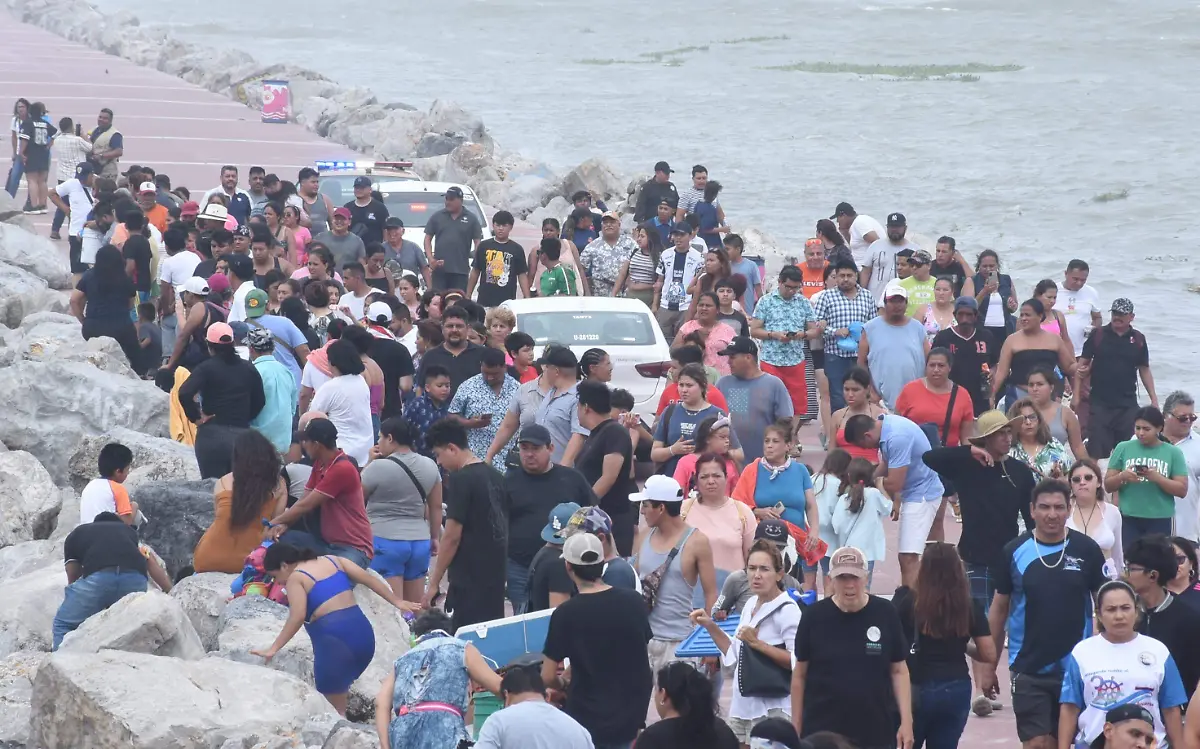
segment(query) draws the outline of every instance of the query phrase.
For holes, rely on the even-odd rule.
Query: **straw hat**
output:
[[[976,421],[976,434],[969,439],[970,442],[975,443],[990,435],[995,433],[1017,421],[1021,417],[1010,418],[1003,412],[997,409],[992,409],[981,414]]]

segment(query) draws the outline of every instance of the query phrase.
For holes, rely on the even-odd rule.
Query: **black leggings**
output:
[[[129,361],[130,366],[140,376],[144,374],[146,369],[138,342],[137,332],[133,322],[127,318],[123,320],[85,319],[82,326],[82,335],[85,340],[100,337],[110,337],[117,341]]]
[[[219,478],[232,471],[232,456],[234,443],[239,436],[248,430],[248,428],[211,423],[200,424],[197,429],[194,449],[201,478]]]

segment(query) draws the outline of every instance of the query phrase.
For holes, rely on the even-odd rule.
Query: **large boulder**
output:
[[[565,174],[560,184],[559,193],[569,200],[571,195],[580,190],[587,190],[595,200],[609,200],[615,198],[624,199],[627,195],[626,182],[619,177],[609,164],[601,159],[593,158],[582,163]]]
[[[50,240],[20,226],[6,223],[0,223],[0,261],[18,267],[45,281],[51,289],[66,290],[72,289],[70,268],[65,255],[59,246]],[[0,204],[0,217],[4,212],[4,207]]]
[[[489,181],[498,181],[501,177],[494,165],[490,149],[480,144],[468,142],[455,148],[449,153],[443,173],[443,180],[447,182],[466,184],[474,184]]]
[[[360,678],[352,686],[348,697],[347,714],[351,719],[369,722],[374,714],[376,694],[382,681],[392,674],[395,660],[407,652],[411,646],[411,632],[400,611],[365,586],[359,585],[354,588],[355,599],[371,623],[376,643],[375,652],[371,662]]]
[[[0,749],[23,749],[29,744],[30,706],[32,695],[32,684],[38,668],[49,655],[39,652],[13,654],[0,660]]]
[[[195,481],[201,478],[193,447],[169,439],[145,434],[121,427],[117,427],[103,434],[84,436],[69,462],[70,485],[76,491],[81,491],[88,482],[97,477],[97,464],[100,451],[106,444],[117,442],[130,448],[133,453],[132,471],[125,482],[126,489],[131,489],[143,483],[169,481]]]
[[[416,145],[413,152],[413,159],[426,158],[446,155],[467,141],[463,135],[430,132],[424,134]]]
[[[26,541],[48,539],[53,531],[63,503],[64,492],[55,485],[50,475],[38,460],[28,452],[18,451],[0,452],[0,548]]]
[[[59,564],[63,562],[61,541],[51,540],[36,540],[16,544],[0,549],[0,583],[14,578],[18,578],[54,563]]]
[[[30,272],[11,264],[0,262],[0,323],[12,328],[18,327],[26,316],[37,311],[38,302],[49,289],[45,281]]]
[[[380,743],[377,732],[361,725],[345,721],[336,725],[320,749],[379,749]]]
[[[194,660],[204,657],[205,651],[199,637],[179,602],[167,594],[154,590],[148,592],[126,595],[104,611],[90,617],[77,629],[66,636],[60,646],[60,652],[94,653],[104,650],[117,650]]]
[[[264,650],[270,647],[283,627],[288,615],[287,607],[260,596],[243,596],[234,599],[227,604],[219,620],[216,655],[229,660],[263,666],[263,659],[249,652],[254,649]],[[271,669],[288,673],[310,684],[314,683],[312,643],[303,628],[289,642],[266,666]]]
[[[152,435],[167,436],[169,397],[150,382],[137,379],[124,360],[113,355],[115,340],[104,338],[83,342],[77,321],[51,313],[41,313],[24,320],[21,329],[4,335],[6,347],[0,350],[0,392],[5,393],[7,409],[0,423],[0,440],[10,449],[30,451],[46,468],[55,482],[65,486],[69,480],[68,464],[81,437],[102,434],[118,426]]]
[[[53,619],[64,597],[66,576],[60,560],[26,574],[3,582],[4,603],[0,608],[0,658],[19,651],[50,651],[53,639],[52,632]]]
[[[276,737],[299,733],[309,719],[332,711],[327,701],[307,684],[287,674],[215,658],[191,661],[111,650],[93,654],[57,653],[46,660],[34,678],[31,708],[31,743],[40,749],[78,749],[82,747],[121,747],[125,749],[213,749],[234,740],[233,746],[247,746]]]
[[[182,569],[192,564],[193,551],[201,536],[212,524],[214,517],[213,491],[216,479],[207,480],[148,482],[135,487],[129,496],[136,501],[147,520],[140,528],[140,538],[155,550],[162,559],[169,575],[172,579]]]
[[[220,618],[231,596],[231,584],[237,576],[232,574],[211,572],[195,574],[185,577],[172,588],[170,595],[177,600],[197,633],[205,651],[217,650]]]
[[[28,232],[33,232],[35,228],[32,220],[23,213],[23,203],[8,195],[6,191],[0,191],[0,223],[18,227]]]

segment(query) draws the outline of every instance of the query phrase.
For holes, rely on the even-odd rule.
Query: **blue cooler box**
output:
[[[547,610],[480,623],[460,628],[454,635],[475,645],[478,650],[499,669],[514,659],[525,654],[542,652],[553,608]]]

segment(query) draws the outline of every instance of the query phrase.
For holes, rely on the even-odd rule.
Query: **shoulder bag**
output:
[[[649,611],[653,609],[656,603],[657,595],[663,579],[673,561],[687,541],[694,529],[689,528],[681,539],[671,550],[662,564],[642,579],[642,595]]]
[[[402,468],[414,485],[423,503],[427,501],[427,493],[413,471],[403,462],[393,455],[388,455],[387,459]]]
[[[929,440],[931,448],[938,448],[944,446],[954,446],[944,444],[943,437],[948,437],[950,428],[952,422],[955,403],[960,386],[956,383],[952,383],[952,388],[943,425],[939,433],[937,425],[930,422],[926,422],[919,425]]]
[[[740,646],[738,674],[738,689],[740,694],[746,697],[776,698],[788,696],[791,691],[792,668],[780,666],[768,656],[750,647],[743,641]],[[761,624],[790,603],[786,603],[773,610],[760,620],[757,626],[761,628]],[[785,648],[785,643],[778,643],[772,647]],[[793,601],[789,605],[797,605]]]

